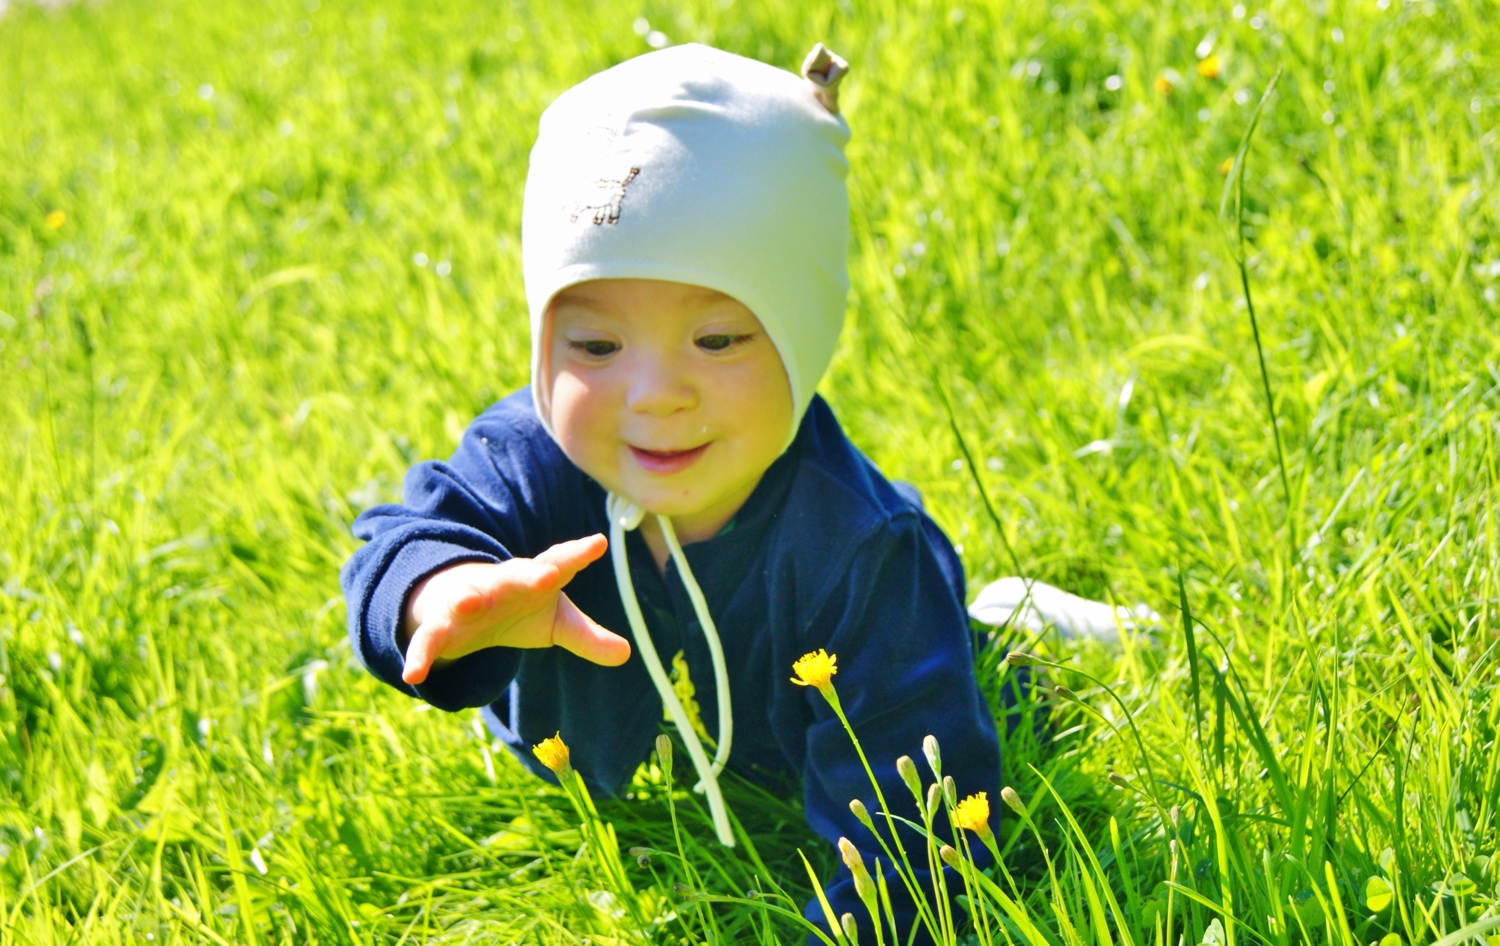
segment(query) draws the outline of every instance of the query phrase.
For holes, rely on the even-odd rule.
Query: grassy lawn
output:
[[[591,73],[665,42],[703,41],[793,69],[820,38],[854,64],[842,98],[852,128],[853,294],[840,352],[822,389],[852,437],[889,475],[914,482],[962,552],[972,587],[1019,572],[1091,597],[1150,604],[1164,621],[1118,646],[1000,639],[978,659],[983,686],[998,692],[1012,645],[1057,661],[1044,746],[1026,724],[1005,739],[1005,779],[1028,805],[1035,831],[997,802],[993,822],[1026,917],[969,941],[1064,946],[1429,944],[1497,913],[1497,677],[1500,673],[1500,175],[1500,11],[1493,2],[1088,0],[1066,4],[753,0],[437,3],[407,0],[112,0],[46,11],[22,4],[0,24],[0,943],[634,942],[564,795],[529,778],[469,714],[432,712],[369,678],[350,654],[337,578],[360,509],[396,497],[409,464],[448,453],[470,417],[526,381],[528,341],[519,262],[520,195],[538,114],[555,95]],[[837,865],[790,803],[737,783],[729,797],[757,852],[719,850],[694,797],[646,768],[627,797],[600,803],[621,845],[676,850],[668,802],[682,815],[686,857],[622,858],[638,907],[661,919],[660,942],[800,942],[803,932],[756,905],[702,901],[781,885],[799,905],[811,892],[798,847],[826,879]],[[1232,211],[1219,213],[1227,166],[1276,70],[1283,70],[1243,165],[1243,283]],[[945,391],[978,469],[964,462],[942,404]]]

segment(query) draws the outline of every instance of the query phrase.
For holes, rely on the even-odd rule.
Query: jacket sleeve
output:
[[[536,491],[536,442],[523,431],[507,430],[508,401],[475,420],[449,462],[423,462],[411,468],[405,478],[403,503],[377,506],[361,514],[353,525],[354,535],[367,541],[347,562],[340,577],[348,609],[349,634],[355,653],[367,669],[389,685],[447,711],[490,704],[500,697],[518,670],[520,650],[494,647],[474,653],[435,669],[424,683],[412,687],[401,680],[405,649],[397,638],[410,592],[424,578],[444,568],[466,561],[496,562],[516,556],[528,556],[547,546],[545,504]]]
[[[954,777],[959,798],[983,790],[998,799],[1000,760],[994,717],[974,678],[971,630],[953,579],[961,567],[942,533],[924,527],[924,515],[900,515],[860,545],[843,580],[835,585],[810,629],[807,639],[838,657],[834,686],[893,815],[922,821],[914,798],[895,768],[898,757],[908,755],[916,762],[924,790],[935,780],[922,751],[923,738],[932,734],[939,741],[943,774]],[[825,700],[815,690],[788,685],[807,705],[804,771],[805,811],[811,828],[831,842],[846,836],[862,851],[868,868],[880,857],[903,937],[916,919],[916,906],[875,837],[856,820],[849,809],[850,799],[862,799],[887,844],[892,843],[882,809],[848,734]],[[871,919],[855,892],[848,868],[841,868],[837,880],[825,890],[837,915],[852,913],[860,925],[861,941],[875,941]],[[919,868],[920,895],[936,904],[922,837],[895,822],[913,867]],[[954,871],[945,870],[949,896],[962,892],[962,882]],[[807,917],[822,925],[821,907],[809,903]],[[937,815],[938,834],[950,834],[946,815]]]

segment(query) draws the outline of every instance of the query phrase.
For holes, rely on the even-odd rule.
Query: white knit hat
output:
[[[523,269],[532,329],[532,391],[541,421],[551,433],[549,401],[541,373],[544,318],[551,299],[561,290],[580,281],[608,278],[651,278],[708,287],[734,297],[757,316],[777,348],[791,385],[794,413],[788,446],[829,362],[842,325],[847,291],[848,198],[845,185],[848,126],[837,113],[836,87],[847,66],[818,45],[804,66],[804,78],[766,64],[693,43],[646,54],[594,75],[561,95],[543,113],[526,183],[522,224]]]

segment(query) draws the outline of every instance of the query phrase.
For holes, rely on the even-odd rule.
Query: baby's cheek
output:
[[[593,479],[609,484],[614,480],[613,439],[610,435],[602,411],[590,411],[586,403],[568,402],[559,399],[554,401],[552,421],[559,444],[570,460]]]

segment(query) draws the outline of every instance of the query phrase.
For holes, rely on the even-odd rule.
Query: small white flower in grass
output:
[[[654,49],[660,49],[669,45],[670,41],[666,34],[658,30],[654,30],[647,34],[646,39],[647,44]]]
[[[435,273],[440,277],[447,277],[450,273],[452,268],[450,261],[444,260],[438,262],[435,267]]]
[[[207,738],[210,734],[214,725],[214,720],[206,717],[199,720],[197,724],[197,730],[202,737]]]
[[[306,703],[313,703],[317,695],[318,677],[319,673],[328,669],[329,664],[324,660],[319,659],[314,661],[307,665],[301,677]]]
[[[638,17],[633,21],[632,28],[636,35],[643,38],[647,36],[651,31],[649,21],[644,17]]]
[[[1110,92],[1118,91],[1123,87],[1123,80],[1121,76],[1116,74],[1108,76],[1104,81],[1104,88]]]
[[[413,263],[419,267],[424,267],[428,264],[429,260],[428,256],[422,252],[418,252],[413,255]]]
[[[259,847],[251,849],[249,856],[250,861],[260,875],[264,875],[268,873],[268,868]]]

